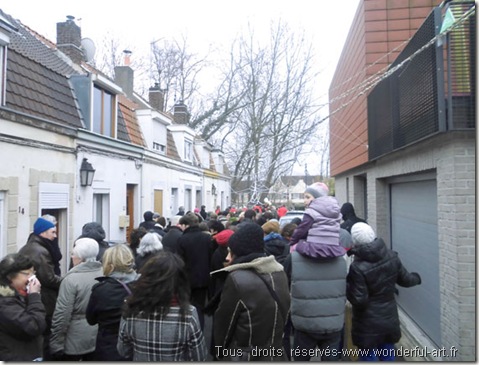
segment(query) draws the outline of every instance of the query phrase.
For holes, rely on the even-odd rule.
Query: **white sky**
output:
[[[250,25],[258,35],[269,31],[270,22],[280,19],[286,22],[293,30],[304,31],[311,39],[318,55],[318,69],[321,75],[321,95],[326,94],[353,18],[360,0],[246,0],[240,1],[220,0],[138,0],[123,2],[108,0],[84,0],[80,1],[60,0],[7,0],[0,7],[5,12],[54,42],[56,41],[56,23],[65,21],[68,14],[74,16],[82,31],[82,37],[91,38],[97,46],[107,37],[124,41],[123,49],[149,49],[151,42],[160,38],[169,38],[187,36],[188,44],[206,50],[210,46],[227,49],[229,42]],[[311,175],[317,173],[308,162],[308,169]],[[304,167],[300,167],[299,173],[304,172]]]

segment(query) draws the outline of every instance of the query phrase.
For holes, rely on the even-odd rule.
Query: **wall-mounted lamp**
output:
[[[212,192],[212,195],[215,196],[216,196],[216,187],[213,183],[212,186],[212,190],[211,188]]]
[[[143,164],[142,160],[136,159],[134,160],[136,169],[140,169],[141,168]]]
[[[83,186],[91,186],[92,184],[94,175],[96,170],[92,167],[91,163],[87,162],[87,158],[83,158],[83,160],[80,169],[80,185]]]

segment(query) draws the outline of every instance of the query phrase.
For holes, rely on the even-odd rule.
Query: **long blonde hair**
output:
[[[114,271],[126,273],[130,273],[134,271],[133,267],[134,265],[134,257],[132,251],[126,244],[120,243],[116,245],[107,249],[104,254],[102,259],[103,263],[103,272],[105,276],[108,276]]]

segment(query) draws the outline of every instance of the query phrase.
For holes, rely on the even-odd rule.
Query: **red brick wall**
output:
[[[334,176],[360,165],[368,162],[367,137],[367,96],[375,77],[379,77],[396,58],[411,37],[424,21],[434,6],[440,5],[441,0],[361,0],[359,4],[329,89],[330,110],[330,143],[331,175]]]

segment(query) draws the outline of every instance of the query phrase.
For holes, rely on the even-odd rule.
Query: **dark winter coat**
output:
[[[11,288],[6,286],[0,286],[0,361],[18,361],[29,362],[37,358],[42,357],[43,347],[43,333],[46,328],[44,305],[42,303],[40,294],[36,293],[29,294],[27,297],[22,297]]]
[[[278,262],[282,265],[289,252],[289,242],[283,238],[280,234],[273,232],[264,237],[264,250],[267,255],[273,255]]]
[[[138,273],[139,272],[149,259],[157,254],[163,250],[161,250],[159,251],[151,252],[146,254],[143,256],[142,256],[138,254],[137,255],[135,258],[135,269]]]
[[[31,234],[26,245],[19,250],[19,253],[31,259],[33,262],[37,277],[41,284],[41,298],[44,305],[47,316],[52,316],[55,308],[59,289],[62,278],[54,273],[54,269],[55,265],[53,261],[51,249],[51,241],[35,234]]]
[[[211,271],[213,272],[224,268],[224,263],[228,254],[228,250],[227,246],[219,246],[219,244],[213,253],[211,260]],[[210,281],[209,296],[212,297],[216,294],[220,292],[222,289],[227,275],[223,272],[220,274],[210,276]]]
[[[178,241],[178,249],[177,253],[183,258],[189,277],[191,288],[207,288],[209,284],[210,276],[211,241],[211,236],[203,231],[197,226],[193,226],[187,228],[179,238]]]
[[[117,347],[119,328],[123,306],[125,299],[129,294],[121,282],[114,278],[109,276],[105,276],[95,279],[99,282],[93,286],[86,313],[87,322],[91,325],[98,324],[98,332],[96,340],[96,347],[93,361],[119,361],[126,360],[117,352]],[[126,278],[119,278],[125,285],[129,285],[132,280],[123,280]],[[136,278],[136,274],[132,273],[131,279]]]
[[[342,205],[341,210],[342,217],[344,221],[345,222],[341,223],[341,228],[345,229],[350,233],[351,233],[351,229],[354,224],[360,222],[368,223],[365,220],[360,218],[356,216],[354,208],[352,204],[347,202]]]
[[[260,257],[248,262],[235,264],[225,267],[222,271],[229,272],[224,285],[219,306],[214,316],[214,343],[241,360],[266,361],[278,361],[283,359],[282,338],[285,323],[290,304],[290,299],[287,278],[282,266],[272,256]],[[281,309],[263,282],[254,271],[262,276],[276,292],[280,302]],[[262,353],[267,356],[251,357],[255,354],[251,350],[256,347],[269,349],[274,348],[276,352]]]
[[[155,224],[152,229],[149,230],[159,234],[162,237],[164,237],[166,233],[160,224]]]
[[[354,260],[350,266],[347,278],[347,298],[353,306],[352,333],[353,343],[360,348],[372,348],[385,343],[397,343],[401,337],[397,306],[395,298],[395,285],[397,284],[403,287],[411,287],[421,283],[421,277],[416,273],[409,273],[402,265],[397,253],[387,248],[382,239],[379,238],[368,244],[358,245],[348,251],[348,255],[354,254]]]
[[[162,244],[164,249],[174,253],[177,253],[178,247],[178,241],[179,237],[183,234],[182,230],[178,227],[174,226],[171,226],[168,230],[168,231],[162,239]]]

